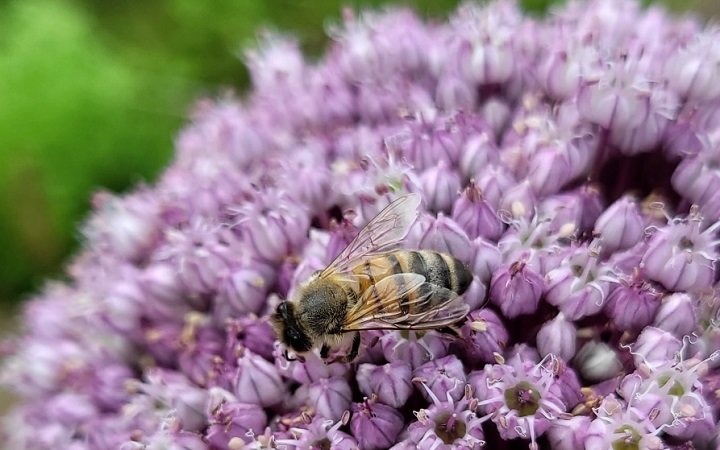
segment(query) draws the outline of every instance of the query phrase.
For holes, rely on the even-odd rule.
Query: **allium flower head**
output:
[[[408,9],[345,12],[329,29],[327,52],[310,63],[293,37],[266,33],[245,53],[252,85],[243,96],[199,101],[177,139],[175,157],[156,182],[122,196],[101,191],[92,198],[93,212],[82,228],[83,245],[61,281],[51,282],[24,306],[22,332],[1,346],[0,382],[20,398],[2,421],[0,440],[16,450],[444,449],[704,449],[717,447],[720,412],[720,286],[717,272],[720,219],[720,35],[717,28],[630,0],[568,1],[543,17],[524,14],[514,0],[463,4],[444,21],[427,22]],[[342,362],[350,343],[333,346],[325,361],[317,348],[293,360],[267,320],[280,302],[292,298],[303,281],[332,262],[372,218],[392,201],[409,192],[421,195],[418,217],[400,247],[445,252],[467,265],[473,280],[460,300],[470,308],[466,317],[440,330],[375,329],[362,331],[357,361]]]

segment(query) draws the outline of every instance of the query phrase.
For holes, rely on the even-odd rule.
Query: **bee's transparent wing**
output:
[[[322,278],[338,273],[348,272],[368,257],[384,252],[401,241],[407,234],[411,226],[417,218],[417,210],[421,200],[420,195],[412,193],[402,196],[393,201],[368,223],[328,267],[318,275]]]
[[[358,301],[348,313],[342,329],[343,332],[384,329],[393,330],[424,330],[441,328],[454,324],[467,315],[469,308],[455,292],[427,282],[422,275],[411,273],[402,273],[386,277],[364,291]]]

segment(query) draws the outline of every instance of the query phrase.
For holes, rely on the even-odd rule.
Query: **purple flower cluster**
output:
[[[242,102],[229,98],[198,104],[191,124],[178,137],[175,159],[157,182],[121,197],[102,192],[94,198],[94,212],[84,227],[85,245],[62,281],[50,284],[25,308],[23,333],[5,344],[0,380],[22,398],[4,421],[4,440],[11,449],[125,450],[352,449],[692,449],[718,446],[720,400],[720,275],[717,270],[720,212],[720,31],[626,0],[572,1],[543,19],[524,16],[514,3],[502,0],[485,6],[464,5],[444,23],[425,23],[406,10],[345,15],[343,22],[329,30],[334,43],[320,61],[306,62],[293,39],[269,34],[247,58],[254,86]],[[316,353],[295,362],[286,360],[266,317],[308,275],[326,266],[379,210],[404,192],[422,193],[421,213],[404,246],[448,252],[467,264],[475,275],[465,298],[472,310],[454,335],[439,332],[365,331],[358,362],[325,364]]]

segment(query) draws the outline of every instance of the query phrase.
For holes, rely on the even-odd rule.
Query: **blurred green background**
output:
[[[61,264],[79,243],[78,225],[87,212],[91,192],[101,186],[120,193],[139,181],[151,181],[170,158],[173,140],[194,100],[232,88],[240,92],[247,84],[248,78],[241,59],[242,49],[252,45],[260,28],[278,29],[296,35],[306,52],[317,55],[325,45],[324,26],[339,15],[342,6],[377,7],[390,1],[239,0],[158,0],[145,2],[125,0],[13,0],[0,2],[0,310],[6,310],[37,288],[45,278],[59,274]],[[457,6],[458,0],[409,0],[402,3],[413,7],[425,16],[442,16]],[[717,0],[673,0],[675,8],[700,10],[707,17],[718,12]],[[524,0],[524,7],[541,13],[549,0]]]

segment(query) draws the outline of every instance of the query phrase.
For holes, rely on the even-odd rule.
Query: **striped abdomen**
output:
[[[405,273],[414,273],[424,276],[427,283],[449,290],[461,295],[466,291],[472,280],[472,274],[465,264],[448,254],[427,250],[400,250],[375,257],[354,268],[353,272],[359,275],[366,275],[359,277],[361,293],[382,279],[390,275]],[[437,298],[438,303],[443,299]]]

